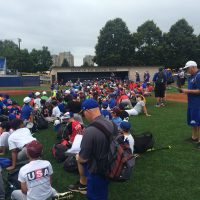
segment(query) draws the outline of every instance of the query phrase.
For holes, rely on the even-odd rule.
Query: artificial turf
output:
[[[172,200],[198,200],[200,195],[199,178],[199,171],[198,166],[200,159],[200,152],[195,149],[195,144],[188,143],[183,140],[191,136],[191,130],[186,123],[186,117],[187,103],[167,102],[167,106],[158,108],[154,106],[155,102],[154,98],[151,97],[147,99],[147,104],[148,112],[153,116],[149,117],[142,115],[130,118],[132,126],[132,130],[136,135],[146,131],[151,131],[155,139],[155,147],[166,146],[170,145],[173,148],[166,150],[154,151],[145,153],[136,159],[136,164],[130,181],[121,183],[111,182],[109,188],[109,200]],[[60,192],[63,192],[67,190],[67,185],[74,183],[78,180],[78,175],[65,172],[62,163],[57,163],[52,156],[51,149],[56,140],[56,136],[51,125],[48,129],[37,132],[34,136],[44,144],[44,158],[50,161],[53,166],[54,171],[53,178],[53,187]],[[82,195],[76,194],[74,199],[87,199]],[[14,98],[21,103],[24,96],[15,96]]]

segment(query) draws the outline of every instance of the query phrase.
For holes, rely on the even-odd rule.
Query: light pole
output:
[[[19,68],[18,68],[19,70],[21,66],[20,65],[21,65],[20,52],[20,44],[22,41],[22,39],[20,38],[18,38],[18,43],[19,53]],[[21,71],[21,70],[20,69],[20,71]]]

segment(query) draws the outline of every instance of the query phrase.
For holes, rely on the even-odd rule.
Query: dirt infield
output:
[[[27,95],[32,92],[36,92],[36,90],[29,90],[31,91],[27,90],[4,90],[6,91],[1,91],[0,93],[12,95],[16,95],[27,94]]]
[[[180,93],[167,93],[166,96],[166,100],[169,101],[183,102],[186,103],[187,101],[187,95]]]
[[[169,101],[182,102],[186,103],[187,101],[187,95],[180,93],[167,93],[166,96],[166,100]],[[1,93],[12,95],[15,95],[28,94],[31,92],[36,92],[36,90],[29,90],[31,91],[27,90],[6,90]]]

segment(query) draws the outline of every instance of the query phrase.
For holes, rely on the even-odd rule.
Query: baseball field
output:
[[[136,164],[130,181],[121,183],[111,182],[109,189],[109,199],[112,200],[164,200],[195,200],[199,199],[200,192],[199,181],[199,174],[198,163],[200,159],[200,152],[195,149],[195,144],[184,141],[191,136],[191,131],[186,122],[186,115],[187,107],[186,98],[181,94],[175,93],[167,95],[171,101],[167,101],[166,107],[155,108],[155,99],[152,97],[147,98],[147,104],[148,112],[152,117],[147,117],[143,115],[129,118],[132,124],[132,133],[139,134],[146,131],[152,132],[155,139],[155,147],[164,147],[170,145],[171,149],[149,152],[142,155],[136,159]],[[51,149],[56,140],[56,136],[51,125],[49,129],[37,132],[34,136],[44,144],[44,156],[43,158],[48,160],[52,163],[54,171],[53,180],[53,185],[59,192],[63,192],[67,190],[67,185],[74,183],[78,180],[78,174],[71,174],[64,171],[62,163],[57,163],[52,156]],[[16,93],[10,93],[12,98],[21,104],[24,97],[32,88],[27,88],[25,92],[21,94],[15,89]],[[74,199],[86,199],[82,194],[75,194]]]

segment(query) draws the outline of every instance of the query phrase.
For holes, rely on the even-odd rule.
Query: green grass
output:
[[[186,124],[186,116],[187,104],[183,103],[168,102],[166,107],[157,108],[154,106],[155,102],[155,98],[148,98],[147,103],[148,112],[153,116],[149,117],[142,115],[130,118],[134,133],[138,134],[147,131],[151,131],[155,138],[156,146],[166,146],[171,145],[172,149],[145,153],[138,158],[130,181],[122,183],[111,182],[109,189],[109,200],[159,200],[198,200],[200,195],[199,178],[199,168],[200,153],[194,149],[195,145],[183,141],[187,138],[191,136],[191,129]],[[66,186],[74,182],[78,179],[78,175],[65,172],[62,165],[54,160],[51,153],[51,148],[56,141],[56,137],[52,126],[47,130],[41,131],[35,134],[35,137],[44,144],[44,159],[48,160],[52,163],[54,171],[53,180],[53,186],[60,192],[66,191]],[[76,194],[75,199],[86,199],[83,195]],[[16,101],[22,99],[23,97],[16,96]]]

